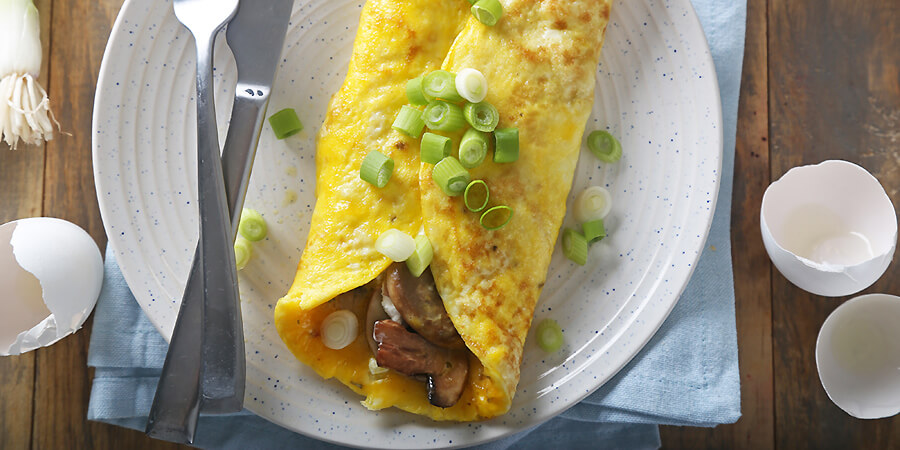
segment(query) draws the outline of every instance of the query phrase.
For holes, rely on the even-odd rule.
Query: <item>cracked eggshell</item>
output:
[[[793,168],[767,188],[763,198],[760,215],[762,238],[770,258],[781,273],[796,286],[814,294],[833,297],[854,294],[873,284],[885,271],[892,260],[897,240],[897,217],[890,199],[876,178],[863,168],[847,161],[829,160],[819,164]]]
[[[839,407],[853,417],[864,419],[872,419],[889,417],[900,413],[900,377],[897,372],[900,367],[900,313],[900,297],[883,294],[870,294],[854,298],[841,305],[830,314],[820,329],[816,344],[816,362],[820,380],[829,398]]]
[[[98,298],[102,283],[103,265],[99,249],[93,239],[80,227],[64,220],[52,218],[28,218],[0,225],[0,318],[0,356],[16,355],[52,344],[79,329],[91,312]]]

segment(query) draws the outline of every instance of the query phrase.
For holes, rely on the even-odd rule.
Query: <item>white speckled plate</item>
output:
[[[561,352],[547,356],[528,338],[519,387],[510,413],[490,421],[472,424],[437,423],[396,410],[370,412],[360,405],[361,398],[334,381],[324,381],[290,355],[272,326],[274,302],[289,288],[305,241],[313,204],[315,134],[323,119],[329,99],[343,81],[363,0],[297,0],[269,110],[296,107],[307,129],[286,141],[275,140],[267,124],[263,130],[246,204],[261,211],[269,223],[269,238],[255,245],[253,260],[240,276],[248,365],[246,407],[271,421],[320,439],[351,445],[402,448],[466,445],[491,440],[545,421],[587,396],[621,369],[655,333],[681,294],[704,245],[718,190],[722,140],[719,94],[709,49],[689,0],[616,0],[597,77],[595,105],[587,129],[606,128],[623,141],[624,157],[618,164],[601,164],[584,149],[577,171],[573,193],[593,183],[608,186],[616,203],[607,222],[609,237],[591,248],[590,263],[585,269],[568,262],[557,247],[535,318],[553,317],[563,326],[567,343]],[[127,0],[119,14],[103,59],[94,107],[93,150],[96,187],[109,242],[141,307],[164,335],[170,336],[197,238],[194,79],[192,41],[175,19],[170,1]],[[222,44],[216,58],[217,103],[222,140],[236,74],[230,54]]]

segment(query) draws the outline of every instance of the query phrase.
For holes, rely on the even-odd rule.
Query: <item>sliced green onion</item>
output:
[[[463,167],[470,169],[479,166],[484,160],[488,151],[488,134],[474,129],[468,129],[461,139],[459,149],[459,160]]]
[[[414,138],[418,138],[421,134],[425,124],[422,118],[423,112],[408,105],[404,105],[392,125],[393,129]]]
[[[396,229],[388,229],[379,236],[375,243],[375,250],[395,262],[401,262],[406,260],[415,253],[416,245],[414,239],[406,233]]]
[[[572,261],[582,266],[586,263],[588,251],[588,242],[584,235],[574,230],[566,228],[564,232],[562,243],[564,255]]]
[[[337,350],[345,348],[353,342],[358,336],[358,320],[356,315],[350,310],[338,310],[328,315],[322,322],[320,328],[320,333],[323,344],[328,348]]]
[[[408,81],[406,87],[406,92],[408,100],[411,104],[421,106],[427,105],[428,101],[424,93],[423,82],[424,76],[420,76]]]
[[[585,237],[590,244],[601,240],[606,236],[604,221],[600,219],[586,222],[582,224],[582,227]]]
[[[519,134],[517,128],[506,128],[504,129],[498,129],[494,131],[495,145],[493,159],[494,163],[508,163],[516,161],[519,155]]]
[[[433,258],[433,248],[428,238],[424,234],[420,234],[414,239],[415,243],[415,250],[411,256],[406,260],[406,264],[411,274],[417,277],[419,277],[430,264]]]
[[[267,234],[267,226],[265,221],[261,214],[255,210],[246,208],[243,208],[239,222],[238,230],[240,234],[249,241],[259,241],[265,238]]]
[[[235,259],[237,270],[242,270],[248,263],[252,255],[252,247],[251,242],[240,236],[235,241],[234,245]]]
[[[498,0],[478,0],[471,8],[471,12],[476,18],[478,20],[485,25],[492,26],[496,24],[503,14],[503,8]]]
[[[466,103],[464,111],[465,120],[475,129],[483,132],[490,132],[495,129],[499,121],[499,112],[494,106],[486,102],[478,103]]]
[[[432,177],[435,182],[443,191],[447,196],[456,196],[462,194],[470,180],[470,175],[457,159],[451,156],[448,156],[437,163],[434,167],[432,173]]]
[[[425,96],[429,100],[439,99],[451,102],[460,102],[462,98],[457,91],[455,80],[455,74],[442,70],[437,70],[425,75],[423,82],[423,88]]]
[[[485,211],[480,218],[480,224],[485,228],[489,230],[496,230],[506,225],[511,219],[513,215],[513,211],[510,207],[503,205],[499,206],[495,206]]]
[[[444,158],[451,155],[452,145],[451,138],[427,132],[423,135],[420,147],[420,157],[421,161],[431,164],[435,164]]]
[[[467,101],[473,103],[477,103],[483,101],[487,93],[488,89],[487,81],[482,73],[476,69],[468,68],[464,68],[458,72],[455,81],[456,88],[459,95]]]
[[[473,212],[478,212],[487,207],[489,200],[489,190],[487,184],[481,180],[474,180],[468,184],[464,192],[464,203],[469,210]]]
[[[478,0],[468,0],[469,3],[473,5],[476,3],[477,3]]]
[[[589,134],[587,141],[589,149],[597,158],[606,163],[613,163],[618,161],[622,155],[622,150],[620,142],[608,132],[604,130],[595,130]]]
[[[286,108],[277,112],[269,117],[269,122],[277,139],[281,140],[294,135],[303,130],[303,126],[294,109],[292,108]]]
[[[546,352],[555,352],[560,349],[564,342],[564,339],[562,331],[558,323],[552,319],[544,319],[537,325],[536,336],[538,345]]]
[[[383,188],[388,182],[391,177],[394,166],[394,161],[377,150],[373,150],[367,154],[362,163],[360,170],[360,178],[365,181],[379,188]]]
[[[580,193],[576,198],[573,207],[573,213],[574,217],[577,221],[582,223],[605,218],[611,210],[612,204],[612,200],[611,195],[608,190],[600,186],[590,186]]]
[[[466,123],[462,108],[454,104],[438,100],[429,103],[424,112],[423,117],[426,126],[430,129],[444,131],[456,131],[461,129]]]

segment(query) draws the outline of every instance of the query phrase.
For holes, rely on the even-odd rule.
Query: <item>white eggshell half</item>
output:
[[[888,417],[900,413],[900,321],[900,297],[883,294],[870,294],[857,297],[847,301],[830,314],[820,330],[816,345],[816,360],[819,377],[828,396],[837,406],[852,416],[863,419],[872,419]]]
[[[874,283],[885,272],[893,257],[897,241],[897,217],[890,199],[876,178],[863,168],[847,161],[829,160],[819,164],[793,168],[766,189],[761,206],[761,231],[766,250],[778,270],[792,283],[809,292],[824,296],[843,296],[859,292]]]
[[[0,355],[15,355],[49,345],[79,329],[94,307],[102,285],[103,265],[99,250],[93,239],[80,227],[64,220],[52,218],[30,218],[14,221],[0,226],[0,288],[4,293],[0,298]]]

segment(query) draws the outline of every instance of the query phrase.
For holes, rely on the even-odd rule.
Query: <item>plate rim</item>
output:
[[[666,310],[660,312],[651,332],[644,334],[644,338],[630,342],[621,349],[621,363],[598,379],[592,387],[578,396],[573,396],[567,404],[541,420],[530,423],[529,427],[538,426],[558,416],[583,400],[607,383],[631,363],[634,359],[655,336],[665,322],[680,299],[691,279],[706,246],[718,202],[721,186],[724,151],[723,111],[718,76],[710,47],[698,15],[690,0],[668,0],[680,4],[689,14],[690,25],[680,30],[686,34],[683,40],[702,44],[705,55],[701,55],[710,72],[702,74],[708,78],[706,84],[712,89],[710,107],[712,124],[717,130],[707,147],[715,146],[717,152],[709,155],[716,157],[716,169],[713,181],[715,188],[711,193],[709,213],[705,216],[705,227],[696,252],[691,260],[684,280],[677,292],[673,291],[674,298],[665,303]],[[102,221],[113,255],[123,254],[121,246],[126,244],[116,239],[109,221],[105,220],[110,206],[102,193],[101,176],[98,162],[102,150],[97,138],[100,126],[98,113],[106,99],[105,88],[111,67],[112,51],[117,44],[117,39],[124,39],[122,29],[125,20],[125,13],[139,0],[124,0],[111,29],[104,51],[97,80],[91,120],[92,162],[95,189]],[[386,447],[365,447],[331,439],[327,436],[314,434],[299,430],[286,422],[270,415],[253,411],[258,416],[296,433],[326,442],[360,448],[390,448]],[[492,442],[522,431],[522,427],[514,427],[489,438],[451,445],[442,448],[455,448]],[[142,311],[167,342],[169,338],[162,332],[161,327],[141,302],[137,302]],[[123,277],[131,290],[131,280],[139,275],[120,265]],[[623,330],[633,325],[633,318]]]

